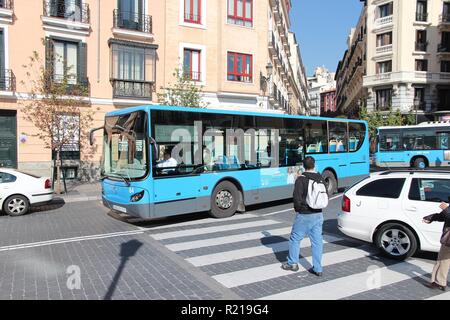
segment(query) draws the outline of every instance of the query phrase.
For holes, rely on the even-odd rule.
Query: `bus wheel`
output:
[[[338,189],[338,184],[335,176],[332,171],[327,170],[325,171],[324,171],[322,175],[328,192],[328,195],[331,196],[336,193],[337,193]]]
[[[427,166],[426,163],[425,159],[421,157],[420,157],[416,159],[415,158],[414,164],[414,168],[421,169],[426,169]]]
[[[215,218],[227,218],[232,216],[236,213],[239,203],[239,191],[234,184],[228,181],[223,181],[216,186],[213,192],[211,200],[211,209],[210,214]]]

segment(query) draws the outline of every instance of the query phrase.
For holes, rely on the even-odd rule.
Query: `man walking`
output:
[[[294,190],[293,197],[294,207],[296,212],[296,216],[294,221],[289,242],[289,250],[288,261],[282,265],[282,269],[290,271],[299,271],[299,265],[300,243],[307,235],[310,239],[312,248],[313,267],[307,271],[317,276],[322,276],[322,265],[321,263],[323,251],[323,218],[322,209],[314,209],[309,206],[307,202],[309,181],[312,180],[318,183],[323,183],[321,175],[315,172],[315,160],[311,157],[306,157],[303,162],[305,172],[296,180]]]

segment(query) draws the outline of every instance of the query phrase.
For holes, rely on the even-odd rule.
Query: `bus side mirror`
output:
[[[89,140],[91,147],[94,143],[94,134],[96,131],[104,129],[103,125],[102,127],[97,128],[90,130],[89,136]]]

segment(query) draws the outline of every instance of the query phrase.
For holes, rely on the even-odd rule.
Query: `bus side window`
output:
[[[305,138],[306,152],[310,154],[315,153],[328,153],[328,142],[327,125],[327,121],[312,120],[305,123]]]
[[[365,125],[361,123],[349,123],[349,151],[352,152],[358,151],[361,147],[363,143],[365,138],[366,130]]]

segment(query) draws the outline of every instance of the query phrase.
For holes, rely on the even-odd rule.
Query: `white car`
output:
[[[449,202],[450,192],[450,172],[434,171],[389,171],[375,174],[353,186],[344,193],[342,204],[342,210],[338,218],[338,227],[342,232],[350,237],[373,243],[379,248],[384,255],[394,259],[401,260],[407,259],[419,250],[423,251],[438,252],[441,246],[440,241],[444,223],[435,222],[428,224],[423,223],[423,218],[428,215],[441,212],[439,205],[443,202]]]
[[[53,192],[50,179],[42,178],[10,169],[0,168],[0,208],[6,213],[11,216],[19,216],[28,212],[31,206],[50,202],[53,198]]]

